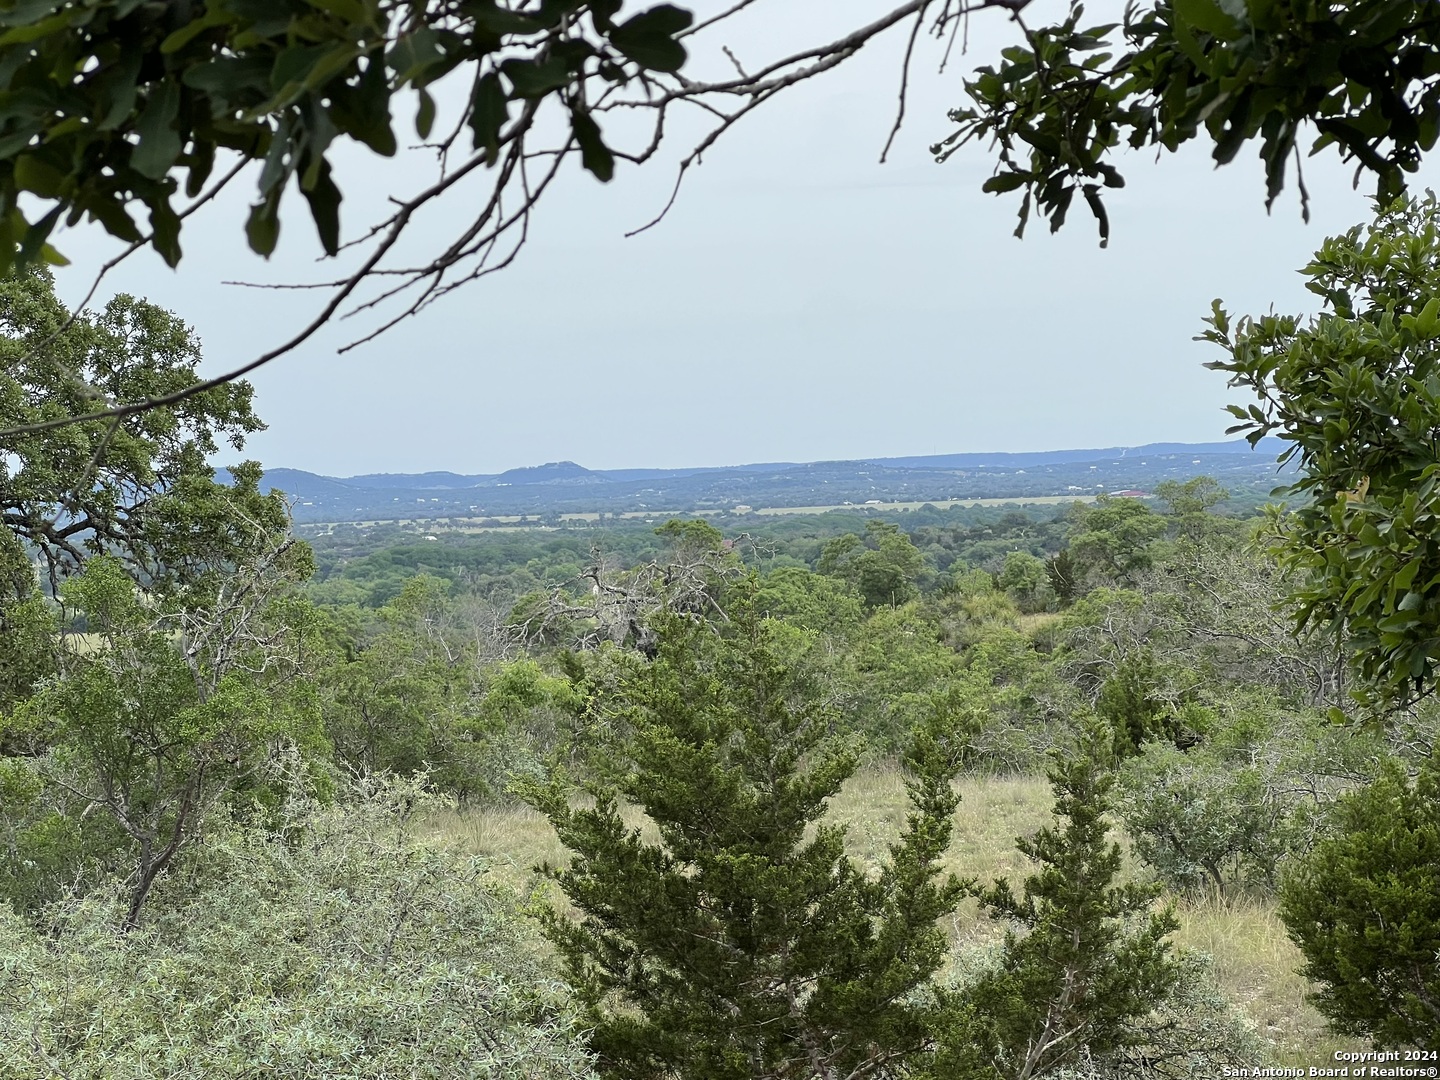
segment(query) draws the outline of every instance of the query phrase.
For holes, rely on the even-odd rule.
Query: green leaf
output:
[[[204,64],[187,68],[182,77],[183,84],[221,101],[234,100],[249,90],[268,91],[272,63],[263,56],[221,57]]]
[[[1415,318],[1415,332],[1422,340],[1429,340],[1435,338],[1440,327],[1440,297],[1431,297]]]
[[[152,230],[152,246],[162,257],[170,268],[174,268],[180,260],[182,252],[179,240],[181,228],[180,217],[163,201],[159,201],[152,208],[150,219]]]
[[[424,72],[432,65],[443,60],[445,56],[435,32],[428,26],[423,24],[411,33],[400,38],[387,56],[387,61],[396,74],[396,86],[411,81],[423,81]]]
[[[23,154],[16,158],[13,167],[14,182],[21,190],[31,192],[44,198],[54,198],[58,197],[67,178],[61,171],[33,154]]]
[[[1225,11],[1217,0],[1173,0],[1173,6],[1176,16],[1192,27],[1225,40],[1238,36],[1242,29],[1240,22]]]
[[[48,238],[64,209],[63,205],[57,205],[38,221],[30,225],[26,230],[20,248],[18,261],[23,265],[31,265],[45,246]]]
[[[422,140],[428,139],[430,135],[436,115],[436,104],[430,94],[425,89],[418,90],[419,102],[415,124],[418,137]]]
[[[312,188],[302,190],[308,202],[319,238],[326,253],[333,256],[338,252],[340,231],[339,209],[342,198],[340,191],[333,181],[329,161],[322,161],[316,182]]]
[[[1024,185],[1030,178],[1028,174],[1017,172],[1007,172],[998,174],[987,179],[982,186],[982,192],[1001,193],[1017,189]]]
[[[130,165],[142,175],[152,179],[159,179],[165,176],[179,155],[182,147],[181,137],[174,125],[180,107],[181,89],[178,83],[169,78],[152,86],[148,100],[136,124],[136,130],[140,137],[140,142],[131,155]]]
[[[397,142],[390,123],[390,91],[384,63],[376,56],[370,55],[357,87],[350,88],[340,81],[330,90],[332,103],[329,112],[332,121],[339,130],[346,132],[383,156],[393,156],[397,149]]]
[[[518,34],[531,34],[544,28],[544,23],[537,19],[500,7],[495,0],[483,0],[483,3],[474,5],[470,8],[469,13],[479,27],[495,35]]]
[[[276,56],[270,76],[270,88],[277,94],[293,84],[299,83],[312,73],[319,61],[331,50],[326,46],[294,46],[284,50]]]
[[[668,4],[662,4],[632,17],[617,27],[609,35],[611,44],[627,57],[646,69],[663,72],[677,72],[684,64],[688,56],[684,46],[674,39],[675,35],[690,27],[693,21],[692,13]]]
[[[138,81],[142,60],[138,53],[130,52],[122,55],[116,62],[100,69],[92,84],[96,97],[96,103],[105,109],[98,124],[99,130],[106,131],[114,130],[131,117],[139,90]]]
[[[129,215],[119,196],[101,196],[85,203],[84,208],[94,219],[99,221],[111,235],[128,243],[136,243],[143,239],[141,232]]]
[[[18,27],[0,35],[0,46],[19,44],[27,44],[56,33],[69,30],[70,16],[63,12],[50,18],[31,25]]]
[[[194,20],[172,33],[161,42],[160,49],[162,54],[169,55],[179,51],[197,36],[212,28],[224,25],[232,20],[232,15],[221,7],[217,6],[207,10],[203,16]]]
[[[522,60],[514,58],[502,62],[501,69],[512,84],[516,96],[523,98],[539,98],[567,84],[572,77],[564,59],[552,56],[542,60]]]
[[[613,178],[615,160],[613,154],[605,144],[599,127],[593,118],[589,113],[576,108],[572,112],[572,129],[581,149],[582,165],[600,181],[607,182]]]
[[[488,148],[493,152],[498,146],[502,128],[508,120],[509,102],[497,74],[492,71],[483,76],[478,82],[472,97],[469,120],[473,133],[473,145],[475,149]]]
[[[246,225],[246,232],[249,245],[254,252],[268,258],[273,252],[278,241],[279,228],[278,211],[278,197],[273,196],[252,207]]]
[[[291,122],[293,114],[284,114],[278,124],[277,128],[271,136],[268,150],[258,183],[259,191],[268,198],[271,192],[283,184],[293,170],[295,163],[291,155],[292,147]]]
[[[15,27],[30,25],[58,13],[63,13],[65,5],[64,0],[21,0],[8,6],[7,10],[0,12],[0,25]]]
[[[1413,558],[1400,570],[1392,577],[1393,585],[1396,591],[1409,589],[1422,563],[1419,558]]]

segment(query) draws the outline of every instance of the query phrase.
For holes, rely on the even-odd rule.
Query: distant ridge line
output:
[[[338,479],[283,467],[264,471],[263,484],[286,493],[296,523],[449,519],[491,520],[493,525],[544,517],[553,526],[565,518],[644,517],[659,513],[748,513],[777,508],[839,509],[890,504],[913,507],[975,499],[1072,499],[1119,491],[1152,491],[1162,482],[1208,474],[1249,501],[1276,488],[1282,472],[1275,459],[1287,443],[1266,438],[1253,454],[1244,440],[1221,443],[1157,443],[1138,446],[1013,453],[972,453],[796,463],[773,462],[691,468],[593,470],[572,461],[558,461],[491,474],[468,475],[447,471],[406,474],[373,473]]]
[[[591,470],[568,460],[508,470],[497,474],[460,474],[443,470],[420,473],[377,473],[338,477],[285,468],[266,469],[266,478],[283,488],[277,479],[286,475],[303,476],[360,489],[446,490],[511,485],[625,482],[679,478],[725,472],[760,473],[822,465],[873,465],[888,468],[937,469],[1035,466],[1084,463],[1156,455],[1257,453],[1278,455],[1289,445],[1283,440],[1267,436],[1253,450],[1245,439],[1204,443],[1155,443],[1136,446],[1021,452],[987,452],[823,460],[808,462],[770,462],[715,466]]]

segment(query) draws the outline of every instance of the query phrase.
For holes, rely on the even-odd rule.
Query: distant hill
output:
[[[514,518],[517,514],[552,519],[564,514],[653,514],[747,510],[986,499],[1080,497],[1120,490],[1148,491],[1163,480],[1211,474],[1251,504],[1281,482],[1275,459],[1287,444],[1269,437],[1253,452],[1244,440],[1220,443],[1159,443],[1142,446],[1013,453],[973,453],[805,463],[765,463],[673,469],[591,470],[570,460],[514,469],[498,474],[467,475],[441,471],[418,474],[370,474],[339,479],[281,467],[265,471],[264,482],[292,497],[297,523],[455,518]]]
[[[573,462],[564,461],[508,470],[493,479],[494,486],[536,485],[540,484],[555,485],[584,485],[610,483],[609,478],[605,474],[589,470]]]
[[[898,467],[926,468],[1025,467],[1040,465],[1083,463],[1130,457],[1139,458],[1156,455],[1211,454],[1249,454],[1253,451],[1244,439],[1225,442],[1188,444],[1182,443],[1158,443],[1135,447],[1112,447],[1108,448],[1015,453],[980,453],[871,459],[872,463]],[[1283,440],[1271,437],[1263,439],[1253,452],[1277,456],[1285,447]]]
[[[350,486],[377,489],[391,488],[406,489],[443,489],[469,487],[496,479],[493,475],[482,475],[466,476],[449,472],[429,472],[421,474],[369,474],[347,478],[344,482]]]

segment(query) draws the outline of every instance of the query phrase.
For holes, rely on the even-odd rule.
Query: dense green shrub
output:
[[[1338,1032],[1372,1039],[1379,1047],[1434,1047],[1440,1035],[1440,820],[1440,776],[1433,758],[1411,782],[1397,765],[1390,765],[1374,783],[1345,797],[1334,808],[1332,833],[1287,872],[1282,883],[1280,912],[1291,935],[1306,957],[1305,973],[1321,987],[1312,1000]]]
[[[482,863],[412,843],[404,823],[425,800],[415,784],[373,784],[345,803],[325,807],[303,797],[287,803],[271,829],[215,822],[186,863],[157,884],[148,921],[127,935],[116,932],[125,914],[125,899],[114,890],[53,907],[47,931],[38,931],[0,905],[0,1074],[11,1080],[222,1080],[268,1076],[313,1080],[406,1077],[553,1080],[589,1075],[588,1059],[568,1001],[549,973],[512,897],[493,883]]]
[[[1252,762],[1225,758],[1197,750],[1186,754],[1167,743],[1153,742],[1124,766],[1119,811],[1136,853],[1168,884],[1183,891],[1209,885],[1220,891],[1233,884],[1273,886],[1277,863],[1286,850],[1288,809],[1275,795],[1273,771]]]
[[[1253,1024],[1225,996],[1215,981],[1212,958],[1203,953],[1187,950],[1175,954],[1176,981],[1168,994],[1154,1003],[1149,1013],[1131,1019],[1130,1045],[1117,1052],[1097,1055],[1088,1045],[1081,1048],[1071,1062],[1045,1074],[1048,1080],[1212,1080],[1237,1062],[1258,1063],[1265,1060],[1264,1048]],[[994,946],[966,949],[956,956],[956,990],[991,975],[1000,962],[1001,950]]]
[[[1306,853],[1323,831],[1326,812],[1343,793],[1370,781],[1390,756],[1380,731],[1345,728],[1315,710],[1286,710],[1265,694],[1235,693],[1208,709],[1189,702],[1178,711],[1187,729],[1204,735],[1182,752],[1169,741],[1152,741],[1121,767],[1118,809],[1135,851],[1170,887],[1183,891],[1206,886],[1222,891],[1237,886],[1270,891],[1285,860]]]
[[[1168,938],[1179,925],[1170,909],[1154,910],[1159,889],[1118,881],[1122,862],[1119,846],[1110,839],[1106,818],[1114,786],[1108,731],[1098,727],[1079,743],[1054,752],[1049,775],[1055,798],[1055,824],[1017,841],[1017,848],[1037,866],[1017,892],[1006,879],[975,893],[992,917],[1010,924],[995,962],[952,996],[948,1022],[938,1031],[938,1046],[927,1076],[939,1080],[1042,1076],[1074,1065],[1090,1054],[1102,1060],[1122,1060],[1149,1041],[1141,1022],[1175,994],[1184,973]]]
[[[617,1080],[773,1080],[816,1077],[889,1078],[928,1043],[935,999],[925,992],[946,951],[938,920],[960,901],[960,883],[939,871],[958,797],[952,788],[957,748],[943,716],[914,744],[907,758],[911,807],[904,833],[875,874],[845,854],[844,829],[822,821],[828,801],[859,764],[854,741],[831,734],[833,715],[793,653],[795,629],[750,613],[737,603],[725,632],[682,618],[662,620],[655,659],[636,659],[598,709],[620,732],[605,779],[587,785],[594,807],[579,805],[563,776],[528,790],[573,855],[568,868],[550,869],[576,913],[550,912],[545,924],[587,1009],[601,1073]],[[620,799],[643,809],[658,830],[658,844],[627,827],[618,810]]]
[[[1002,568],[996,580],[998,588],[1007,592],[1022,612],[1037,612],[1049,609],[1055,603],[1056,595],[1047,572],[1047,565],[1045,561],[1026,551],[1012,551],[1005,555]]]

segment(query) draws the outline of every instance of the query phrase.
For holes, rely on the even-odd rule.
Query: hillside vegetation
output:
[[[744,1021],[704,1019],[717,993],[767,1034],[750,1048],[786,1076],[785,1046],[821,1038],[873,1075],[990,1075],[1068,1030],[1037,1062],[1045,1074],[1202,1076],[1224,1061],[1304,1065],[1334,1046],[1280,919],[1277,892],[1325,842],[1336,805],[1373,777],[1417,770],[1432,745],[1433,709],[1414,705],[1379,728],[1352,722],[1339,652],[1321,641],[1298,642],[1275,610],[1281,579],[1262,544],[1263,519],[1216,516],[1220,487],[1205,479],[1162,487],[1158,501],[1107,498],[1038,516],[998,510],[952,519],[813,518],[730,538],[700,519],[571,536],[338,532],[315,538],[316,574],[280,554],[292,541],[257,537],[245,600],[216,581],[208,606],[136,607],[118,563],[96,558],[62,591],[63,609],[35,600],[36,642],[55,672],[15,705],[5,728],[7,948],[6,1076],[178,1075],[243,1075],[260,1058],[293,1075],[473,1075],[476,1051],[507,1076],[638,1075],[671,1043],[632,1022],[628,996],[697,1031],[700,1076],[749,1038]],[[853,923],[819,966],[735,984],[722,965],[705,997],[670,1000],[680,954],[643,921],[681,881],[715,895],[712,934],[763,963],[754,903],[793,904],[777,943]],[[727,870],[783,805],[794,821],[766,841],[765,866],[791,868],[792,884],[748,885]],[[1028,948],[1083,908],[1093,904],[1093,942],[1068,959]],[[846,1042],[860,1004],[892,980],[903,995],[867,1020],[864,1045],[892,1043],[893,1061]],[[849,880],[849,916],[827,911],[820,897]],[[691,954],[686,982],[713,978]]]

